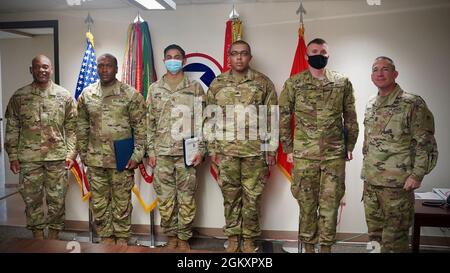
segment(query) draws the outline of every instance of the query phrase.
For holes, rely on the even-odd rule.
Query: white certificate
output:
[[[190,137],[192,138],[187,138],[183,139],[184,160],[186,167],[192,166],[196,154],[198,154],[199,148],[199,144],[198,137]]]

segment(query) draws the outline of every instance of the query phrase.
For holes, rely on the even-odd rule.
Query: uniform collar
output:
[[[306,76],[303,80],[306,82],[308,82],[315,85],[323,85],[323,86],[334,83],[336,79],[335,80],[335,76],[330,70],[326,69],[325,70],[324,77],[325,75],[324,79],[320,80],[314,77],[313,76],[308,68],[305,76]]]
[[[239,80],[232,74],[232,70],[231,69],[225,72],[224,75],[226,80],[231,82],[242,83],[247,81],[251,81],[255,79],[255,71],[249,67],[244,77]]]
[[[56,95],[56,93],[54,89],[54,84],[50,79],[49,83],[51,84],[47,88],[43,90],[38,87],[33,83],[31,85],[32,89],[31,93],[35,95],[42,96],[43,96],[47,95],[52,96]]]
[[[183,78],[181,82],[177,85],[176,90],[173,92],[187,88],[190,84],[191,83],[188,77],[184,74],[183,73]],[[164,75],[159,82],[158,87],[166,89],[170,91],[171,91],[170,85],[168,83],[165,78],[165,75]]]
[[[115,96],[120,95],[120,81],[116,79],[116,80],[112,88],[109,87],[105,89],[107,90],[102,89],[100,79],[96,84],[96,86],[95,91],[98,96],[101,97]]]
[[[375,105],[378,107],[389,106],[393,104],[396,100],[403,92],[403,91],[399,85],[397,83],[394,89],[390,94],[385,97],[380,96],[378,95],[376,96]]]

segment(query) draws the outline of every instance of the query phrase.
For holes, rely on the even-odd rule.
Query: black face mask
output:
[[[311,55],[313,56],[308,56],[308,62],[310,66],[316,69],[321,69],[325,67],[327,65],[328,57],[322,56],[324,55]]]

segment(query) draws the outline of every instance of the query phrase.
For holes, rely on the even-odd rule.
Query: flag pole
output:
[[[299,0],[300,3],[299,7],[296,12],[297,16],[298,14],[300,15],[299,20],[301,31],[303,32],[304,27],[303,18],[303,14],[306,14],[306,11],[303,6],[303,1]],[[302,243],[300,239],[300,216],[299,219],[298,234],[297,238],[298,242],[298,246],[297,253],[301,253],[302,251]]]
[[[89,214],[89,242],[92,243],[93,243],[94,232],[93,229],[93,222],[92,207],[91,197],[89,197],[89,210],[88,208]],[[94,22],[94,21],[90,15],[89,11],[88,14],[84,22],[87,26],[87,32],[90,33],[91,33],[91,26]]]
[[[150,220],[150,243],[149,247],[151,248],[155,248],[155,231],[154,214],[154,210],[151,210],[149,214]]]
[[[152,208],[149,213],[150,221],[150,243],[149,247],[151,248],[155,248],[156,247],[156,243],[155,220],[155,210]],[[152,168],[152,175],[154,175],[154,171]]]
[[[299,15],[300,15],[299,20],[299,21],[302,27],[303,25],[303,14],[306,14],[306,11],[303,6],[303,1],[300,0],[299,2],[300,2],[299,8],[297,9],[296,14]]]
[[[89,11],[88,14],[84,22],[85,22],[86,25],[87,23],[88,32],[91,32],[91,26],[94,22],[91,16],[90,15]]]
[[[301,253],[302,249],[302,243],[299,238],[300,226],[300,219],[299,221],[298,233],[297,240],[298,244],[297,247],[297,253]]]
[[[92,243],[93,243],[93,232],[92,215],[91,206],[91,202],[89,199],[89,242]]]

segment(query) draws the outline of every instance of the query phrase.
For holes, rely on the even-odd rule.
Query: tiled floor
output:
[[[266,253],[297,253],[297,245],[295,242],[289,243],[282,241],[270,241],[260,240],[256,242],[259,247],[259,252]],[[190,240],[191,249],[198,251],[204,250],[209,251],[219,252],[223,251],[226,240],[209,237],[204,237],[200,238],[194,238]],[[31,232],[22,227],[0,226],[0,245],[8,240],[12,238],[20,238],[31,239],[32,235]],[[89,236],[87,232],[72,232],[66,231],[60,233],[60,240],[67,241],[89,242]],[[336,245],[332,248],[334,253],[359,253],[368,252],[363,245]],[[128,245],[147,247],[151,245],[148,236],[132,236],[129,241]],[[164,244],[164,242],[156,242],[155,246],[160,246]],[[95,244],[99,240],[94,237]]]
[[[0,187],[0,200],[8,197],[13,194],[17,192],[17,188],[15,187]]]
[[[26,222],[24,210],[24,205],[21,196],[17,193],[0,200],[0,244],[11,238],[32,238],[31,232],[25,228]],[[268,253],[298,253],[298,245],[296,241],[270,240],[260,240],[256,242],[261,252]],[[192,249],[199,250],[222,251],[226,240],[222,238],[199,236],[190,240]],[[339,242],[331,248],[333,253],[368,253],[366,244],[349,243],[343,242]],[[89,242],[89,232],[79,232],[65,231],[60,233],[60,240],[69,241],[75,240],[81,242]],[[148,235],[143,236],[135,235],[129,239],[129,245],[146,246],[150,246],[150,239]],[[421,252],[449,252],[449,249],[442,249],[430,248],[432,249],[421,248]],[[155,245],[162,245],[164,242],[155,241]],[[94,238],[94,242],[97,242],[98,238]]]
[[[0,200],[0,226],[26,226],[25,211],[25,207],[22,199],[20,194],[16,193],[6,198]]]

